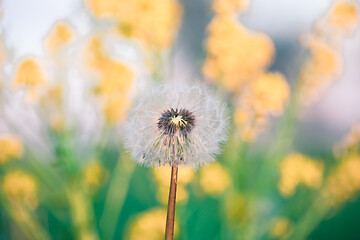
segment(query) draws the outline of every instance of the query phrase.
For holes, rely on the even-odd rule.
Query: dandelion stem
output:
[[[165,240],[171,240],[173,239],[174,231],[175,208],[176,200],[177,177],[178,170],[178,166],[174,165],[173,167],[172,165],[171,175],[170,186],[168,203],[167,216],[166,225],[165,236]]]

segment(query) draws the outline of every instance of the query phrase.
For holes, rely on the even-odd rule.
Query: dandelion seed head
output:
[[[131,152],[133,157],[138,163],[146,166],[177,165],[186,165],[196,168],[214,161],[214,156],[220,152],[220,144],[226,140],[226,129],[227,125],[226,108],[216,96],[208,89],[198,84],[190,86],[186,84],[180,85],[174,85],[166,84],[157,86],[141,96],[134,108],[129,111],[128,115],[128,119],[124,125],[125,139],[125,145]]]

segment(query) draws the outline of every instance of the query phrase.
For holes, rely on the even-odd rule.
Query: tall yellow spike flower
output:
[[[53,28],[48,35],[46,39],[46,47],[48,51],[52,54],[53,54],[59,50],[64,44],[68,43],[73,39],[74,35],[74,31],[71,26],[67,22],[63,21],[55,24]]]
[[[322,194],[325,199],[326,203],[333,207],[336,207],[352,198],[360,189],[360,156],[357,154],[354,154],[347,156],[343,159],[339,166],[334,169],[334,170],[326,180],[324,190],[323,188]]]
[[[238,97],[237,102],[237,107],[235,113],[235,124],[239,131],[241,136],[244,141],[253,141],[256,137],[267,125],[269,115],[277,116],[282,114],[285,105],[289,99],[290,89],[284,76],[279,73],[263,73],[250,82],[244,90]]]
[[[23,146],[21,141],[17,136],[10,134],[0,134],[0,164],[2,164],[6,162],[10,159],[17,159],[22,157],[24,151]]]
[[[339,143],[335,145],[334,150],[334,151],[336,155],[340,155],[345,152],[346,153],[353,153],[358,151],[360,146],[360,121],[352,126],[350,130],[345,136]]]
[[[119,31],[125,35],[136,39],[143,43],[146,46],[156,50],[161,50],[169,48],[172,44],[175,36],[179,27],[182,13],[182,9],[177,0],[155,0],[151,1],[145,0],[134,0],[130,1],[124,0],[117,1],[109,0],[87,0],[87,2],[95,16],[100,17],[111,17],[117,19],[119,24]]]
[[[96,91],[102,99],[103,108],[102,109],[107,120],[111,123],[115,123],[125,118],[125,114],[130,104],[128,96],[133,82],[134,75],[131,69],[125,65],[105,55],[103,52],[101,39],[97,38],[93,38],[90,43],[86,56],[90,67],[96,70],[99,74],[99,83],[96,89]]]
[[[332,82],[335,77],[338,76],[341,70],[341,60],[338,53],[336,46],[333,46],[322,39],[317,37],[309,37],[306,42],[303,42],[310,51],[310,57],[305,64],[302,70],[300,78],[300,88],[302,99],[303,104],[307,104],[311,103],[316,100],[320,93],[328,87]]]
[[[308,187],[313,188],[318,188],[322,184],[323,172],[324,167],[322,162],[313,159],[298,153],[292,153],[287,156],[282,162],[280,166],[280,178],[278,183],[278,187],[281,194],[285,196],[290,196],[294,194],[296,189],[298,185],[302,184]]]
[[[236,12],[240,13],[245,12],[248,8],[250,4],[251,0],[214,0],[212,6],[213,10],[218,13],[227,13]]]
[[[24,86],[35,87],[43,85],[45,85],[46,81],[45,81],[43,73],[39,65],[34,58],[28,58],[23,60],[22,60],[18,66],[13,84],[16,87]]]
[[[334,2],[325,18],[325,26],[327,29],[327,31],[330,31],[341,36],[345,36],[352,33],[355,28],[359,26],[359,4],[355,1],[341,0]]]
[[[206,40],[206,47],[207,57],[203,69],[205,76],[220,81],[230,92],[237,92],[241,90],[245,83],[262,73],[267,66],[271,63],[274,53],[274,45],[270,37],[265,34],[251,31],[237,21],[235,15],[229,14],[218,14],[212,21],[208,27],[208,37]]]
[[[25,206],[34,209],[38,206],[37,190],[37,186],[36,182],[33,177],[19,170],[15,170],[7,173],[4,177],[2,183],[3,192],[6,198],[13,204]]]

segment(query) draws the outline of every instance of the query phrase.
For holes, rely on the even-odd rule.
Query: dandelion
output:
[[[169,198],[166,239],[172,239],[175,207],[177,176],[178,165],[184,165],[196,168],[214,161],[214,155],[220,153],[220,143],[226,140],[226,135],[227,120],[225,112],[225,106],[207,89],[199,85],[174,85],[159,85],[140,98],[136,106],[129,113],[128,121],[125,125],[126,139],[125,144],[131,151],[133,157],[140,164],[147,166],[159,166],[169,164],[172,168]]]

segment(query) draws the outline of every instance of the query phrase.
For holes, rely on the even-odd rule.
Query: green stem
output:
[[[135,164],[131,161],[127,155],[124,155],[124,157],[118,160],[114,170],[114,175],[110,182],[109,189],[106,196],[104,210],[102,215],[100,219],[100,229],[104,239],[113,239],[118,219],[126,197],[128,190],[130,180],[133,172],[135,168]]]

